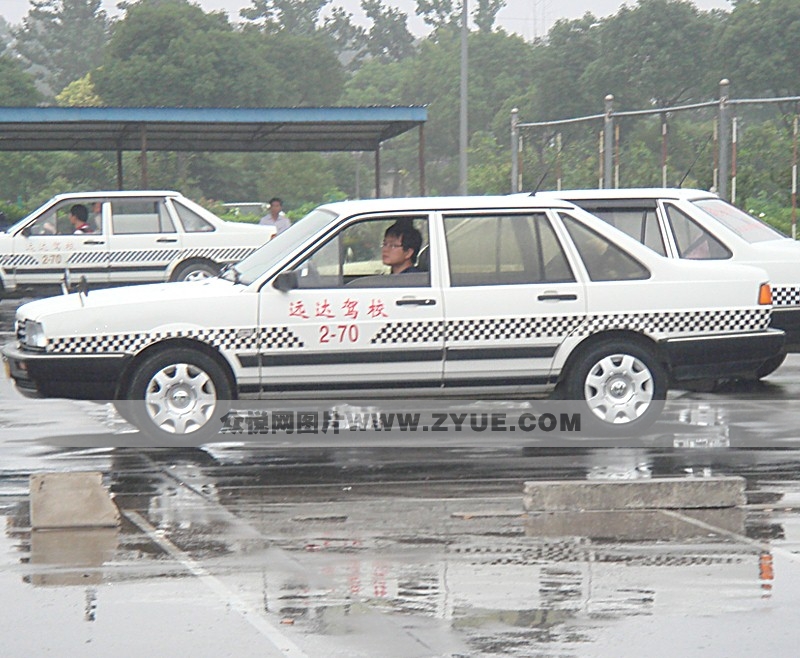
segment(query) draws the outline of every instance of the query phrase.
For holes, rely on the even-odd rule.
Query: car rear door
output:
[[[135,283],[166,281],[171,267],[181,254],[182,238],[163,198],[154,197],[136,197],[114,198],[107,201],[108,224],[110,231],[108,236],[109,248],[109,278],[112,283]]]
[[[586,310],[585,287],[576,280],[564,249],[546,211],[496,211],[447,213],[442,219],[447,248],[447,282],[443,289],[445,312],[445,387],[479,390],[483,387],[515,389],[521,386],[550,388],[553,359],[564,338],[584,321]]]

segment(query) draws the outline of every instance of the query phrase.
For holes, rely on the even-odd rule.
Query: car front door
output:
[[[115,198],[108,201],[108,220],[111,228],[109,236],[109,276],[112,283],[134,283],[157,282],[166,280],[171,266],[180,255],[182,247],[181,235],[176,228],[164,199],[155,197],[141,198]]]
[[[368,218],[351,221],[298,258],[278,277],[288,277],[294,284],[283,292],[274,287],[281,279],[266,284],[261,292],[260,319],[262,342],[259,355],[264,397],[276,394],[300,394],[310,391],[371,396],[438,388],[442,378],[443,340],[442,332],[443,306],[437,271],[429,271],[422,263],[429,255],[429,221],[425,215]],[[389,275],[382,256],[385,230],[399,221],[411,224],[423,237],[419,272]]]
[[[56,285],[65,281],[75,285],[84,277],[89,284],[102,284],[108,282],[108,240],[103,230],[102,217],[102,201],[90,198],[75,198],[61,201],[51,206],[18,231],[12,238],[14,257],[12,265],[7,268],[17,286],[38,285]],[[83,209],[75,212],[86,215],[86,225],[79,233],[68,217],[76,206]]]
[[[555,354],[565,337],[583,322],[586,312],[585,288],[576,279],[549,217],[545,212],[494,212],[446,214],[443,218],[443,228],[446,235],[449,285],[444,286],[445,320],[445,387],[478,391],[485,387],[514,389],[519,387],[548,389],[551,383],[550,374]]]

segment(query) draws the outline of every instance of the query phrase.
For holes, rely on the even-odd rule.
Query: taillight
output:
[[[771,286],[767,283],[762,283],[760,287],[758,301],[759,305],[769,305],[773,304]]]

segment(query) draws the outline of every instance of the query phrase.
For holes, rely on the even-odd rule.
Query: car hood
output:
[[[151,310],[157,307],[167,307],[175,303],[207,303],[221,295],[230,296],[232,287],[245,291],[245,286],[236,286],[229,281],[218,278],[210,278],[205,280],[192,282],[176,282],[90,290],[86,295],[75,293],[45,298],[22,305],[17,312],[17,317],[39,321],[51,316],[74,312],[111,314],[116,306],[130,308],[132,304],[141,309]]]

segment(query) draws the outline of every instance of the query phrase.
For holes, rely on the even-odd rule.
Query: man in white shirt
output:
[[[275,236],[290,227],[291,222],[282,210],[282,200],[276,196],[269,200],[269,213],[260,219],[259,224],[269,226],[274,226],[276,230]]]

